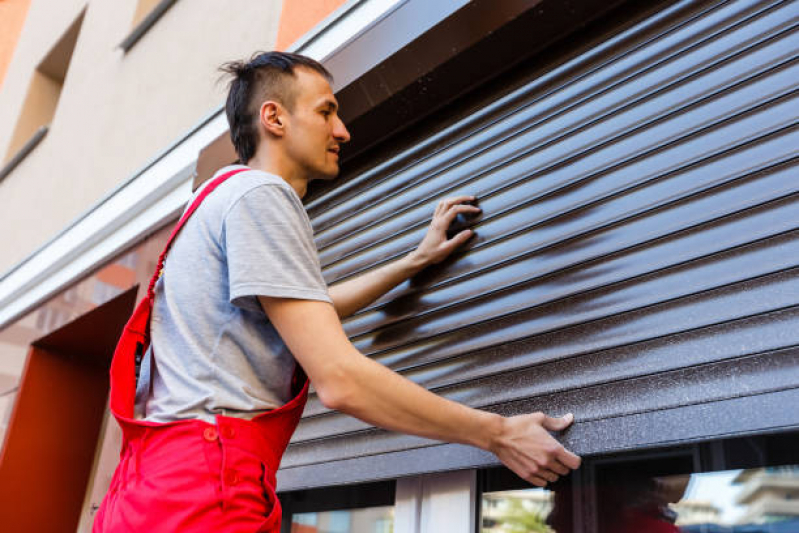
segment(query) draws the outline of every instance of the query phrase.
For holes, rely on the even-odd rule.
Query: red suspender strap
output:
[[[154,290],[155,284],[162,270],[166,256],[175,238],[186,222],[207,196],[218,186],[223,182],[234,175],[243,171],[250,170],[249,168],[240,168],[228,172],[219,176],[206,186],[192,203],[174,228],[169,238],[163,251],[159,257],[155,272],[150,282],[147,293],[150,302],[154,302]]]

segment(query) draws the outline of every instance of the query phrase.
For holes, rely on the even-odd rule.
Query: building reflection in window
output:
[[[291,533],[393,533],[393,506],[382,506],[350,510],[341,510],[321,512],[296,513],[292,515]]]
[[[482,533],[548,533],[553,531],[547,524],[547,520],[552,510],[554,503],[554,492],[542,489],[530,489],[526,490],[513,490],[484,493],[482,501]]]
[[[790,533],[799,532],[799,466],[779,466],[693,475],[685,497],[671,507],[677,512],[677,524],[685,533]]]
[[[586,514],[586,504],[582,503],[582,512],[575,509],[573,484],[559,484],[548,490],[538,488],[484,492],[482,497],[481,532],[487,533],[567,533],[588,530],[607,533],[799,533],[799,466],[777,466],[692,474],[652,475],[652,470],[642,464],[596,465],[592,478],[596,481],[584,483],[582,494],[593,493],[587,500],[596,502],[594,509]],[[574,526],[574,513],[583,515],[583,526]]]

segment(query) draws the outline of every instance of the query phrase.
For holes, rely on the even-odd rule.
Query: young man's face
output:
[[[310,179],[331,179],[339,173],[339,147],[350,139],[349,133],[337,113],[338,105],[328,82],[323,76],[310,69],[298,68],[295,71],[295,97],[294,108],[287,123],[285,140],[287,153],[303,170]]]

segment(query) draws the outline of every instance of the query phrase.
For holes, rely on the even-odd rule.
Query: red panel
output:
[[[33,344],[29,353],[0,461],[0,514],[3,518],[3,529],[7,531],[74,532],[77,526],[92,466],[108,394],[108,368],[116,340],[135,302],[136,287]]]

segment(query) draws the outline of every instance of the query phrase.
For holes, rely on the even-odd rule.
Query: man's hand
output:
[[[349,316],[368,305],[400,283],[415,275],[421,270],[429,265],[441,262],[474,234],[469,228],[459,232],[451,239],[447,239],[447,232],[451,224],[459,214],[474,215],[482,211],[478,207],[461,203],[475,200],[475,196],[460,196],[443,200],[438,205],[427,233],[416,250],[396,260],[358,276],[329,287],[329,292],[338,316],[342,318]]]
[[[544,487],[547,483],[557,481],[559,477],[580,466],[581,460],[578,456],[565,449],[548,431],[562,431],[573,423],[573,418],[570,414],[560,418],[552,418],[540,413],[536,413],[505,418],[499,435],[491,445],[490,450],[509,468],[522,478],[537,486]]]
[[[417,248],[410,255],[414,263],[424,266],[438,263],[444,260],[455,250],[466,242],[475,233],[470,229],[464,229],[448,240],[447,231],[458,215],[473,216],[481,212],[480,208],[468,203],[476,201],[474,196],[457,196],[440,201],[434,213],[432,221],[425,236]]]

